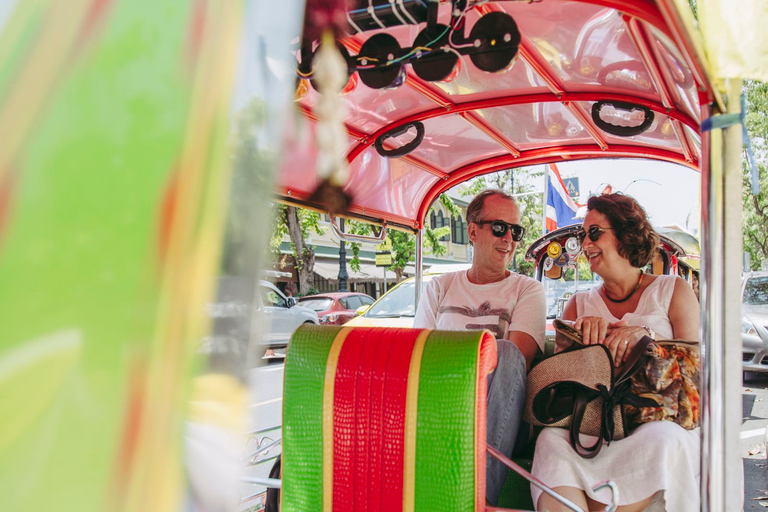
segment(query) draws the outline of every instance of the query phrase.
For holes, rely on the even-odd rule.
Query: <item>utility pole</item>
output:
[[[338,290],[340,292],[344,292],[348,291],[348,274],[346,266],[346,255],[345,242],[340,239],[339,258]],[[339,227],[341,232],[344,233],[344,218],[339,218]]]

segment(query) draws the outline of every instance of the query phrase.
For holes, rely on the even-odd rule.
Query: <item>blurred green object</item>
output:
[[[22,0],[0,13],[0,86],[0,290],[0,415],[0,509],[17,511],[174,510],[180,508],[182,486],[180,436],[194,344],[207,327],[201,308],[211,293],[218,264],[230,174],[226,148],[227,118],[242,20],[240,1]]]

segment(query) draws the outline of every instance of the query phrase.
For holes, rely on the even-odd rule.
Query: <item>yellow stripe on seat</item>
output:
[[[405,441],[403,496],[403,512],[414,512],[415,504],[416,443],[417,423],[419,382],[421,363],[425,343],[432,330],[423,330],[416,340],[411,359],[409,369],[405,414]]]
[[[333,342],[328,357],[325,374],[323,396],[323,512],[332,512],[333,484],[333,450],[334,446],[333,439],[334,393],[334,387],[336,371],[340,352],[346,338],[352,329],[344,326],[339,332]]]

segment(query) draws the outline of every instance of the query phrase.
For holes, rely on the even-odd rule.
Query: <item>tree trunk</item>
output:
[[[315,258],[314,250],[305,242],[296,207],[291,206],[287,206],[285,214],[289,235],[295,250],[296,269],[298,274],[299,282],[299,292],[304,295],[308,294],[313,287],[313,273]]]
[[[402,268],[397,267],[393,269],[396,275],[396,283],[400,283],[403,279],[403,273],[404,269]]]

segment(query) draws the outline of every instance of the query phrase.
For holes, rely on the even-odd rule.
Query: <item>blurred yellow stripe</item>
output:
[[[47,12],[43,12],[38,33],[39,37],[33,41],[34,47],[30,50],[18,75],[12,78],[0,107],[0,138],[3,142],[3,150],[0,154],[0,179],[17,159],[29,132],[42,108],[60,84],[67,68],[73,66],[72,55],[74,46],[91,2],[87,0],[48,1]],[[33,14],[20,9],[9,19],[8,24],[14,24]],[[16,15],[23,19],[15,20]]]

